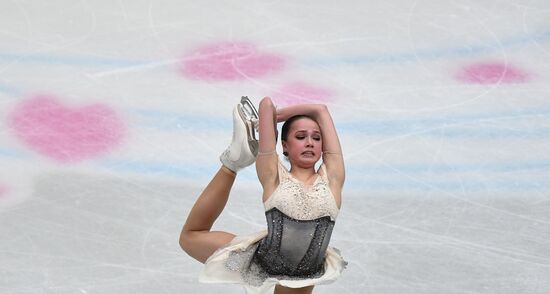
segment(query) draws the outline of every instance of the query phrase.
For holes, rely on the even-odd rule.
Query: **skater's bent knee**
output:
[[[183,230],[180,235],[179,242],[180,246],[186,253],[190,254],[191,249],[192,250],[193,245],[194,233],[196,232],[191,231]]]
[[[205,262],[207,258],[213,254],[216,250],[230,242],[236,236],[230,233],[219,231],[199,231],[185,230],[185,229],[181,231],[179,243],[181,248],[190,256],[203,263]]]

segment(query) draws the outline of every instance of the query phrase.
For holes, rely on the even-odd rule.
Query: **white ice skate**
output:
[[[220,155],[220,160],[224,166],[235,172],[254,163],[258,152],[258,140],[256,134],[259,116],[257,111],[251,101],[245,96],[243,96],[239,104],[236,105],[233,111],[233,135],[231,145]]]

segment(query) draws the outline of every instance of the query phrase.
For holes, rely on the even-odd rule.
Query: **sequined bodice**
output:
[[[256,264],[269,275],[309,278],[321,275],[324,271],[324,263],[326,250],[329,243],[338,212],[338,208],[328,185],[328,179],[324,176],[318,175],[313,185],[307,186],[293,177],[283,164],[279,161],[279,185],[273,193],[264,204],[268,229],[267,236],[259,242],[251,264]],[[322,164],[323,175],[327,175]]]
[[[261,266],[262,269],[271,275],[281,275],[305,278],[309,278],[321,275],[324,270],[325,253],[330,240],[333,228],[335,223],[330,220],[330,216],[326,216],[312,220],[297,220],[290,217],[281,212],[276,207],[266,212],[268,228],[267,236],[260,241],[254,256],[253,262]]]
[[[288,216],[298,220],[311,220],[326,216],[330,216],[331,220],[334,221],[338,214],[339,210],[337,206],[333,195],[330,190],[326,176],[318,175],[313,185],[307,186],[293,177],[283,164],[279,160],[279,185],[270,197],[264,202],[265,212],[275,207]],[[323,174],[326,175],[326,170],[323,169]],[[324,164],[320,167],[324,169]]]

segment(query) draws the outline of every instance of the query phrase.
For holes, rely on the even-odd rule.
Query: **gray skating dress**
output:
[[[296,288],[332,282],[338,278],[346,265],[338,250],[328,246],[337,215],[339,210],[329,187],[325,168],[322,164],[323,173],[318,175],[313,185],[307,186],[293,177],[283,164],[279,161],[278,166],[279,185],[264,204],[267,223],[267,230],[252,235],[235,237],[229,244],[219,249],[207,260],[199,278],[200,283],[241,283],[249,293],[268,293],[274,285],[279,284],[287,287]]]

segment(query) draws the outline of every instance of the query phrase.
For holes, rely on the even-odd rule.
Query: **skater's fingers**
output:
[[[280,122],[284,122],[286,120],[284,116],[278,113],[277,114],[277,118],[276,118],[278,123]]]
[[[289,113],[286,108],[282,107],[284,108],[276,108],[276,118],[277,122],[283,122],[290,118]]]

